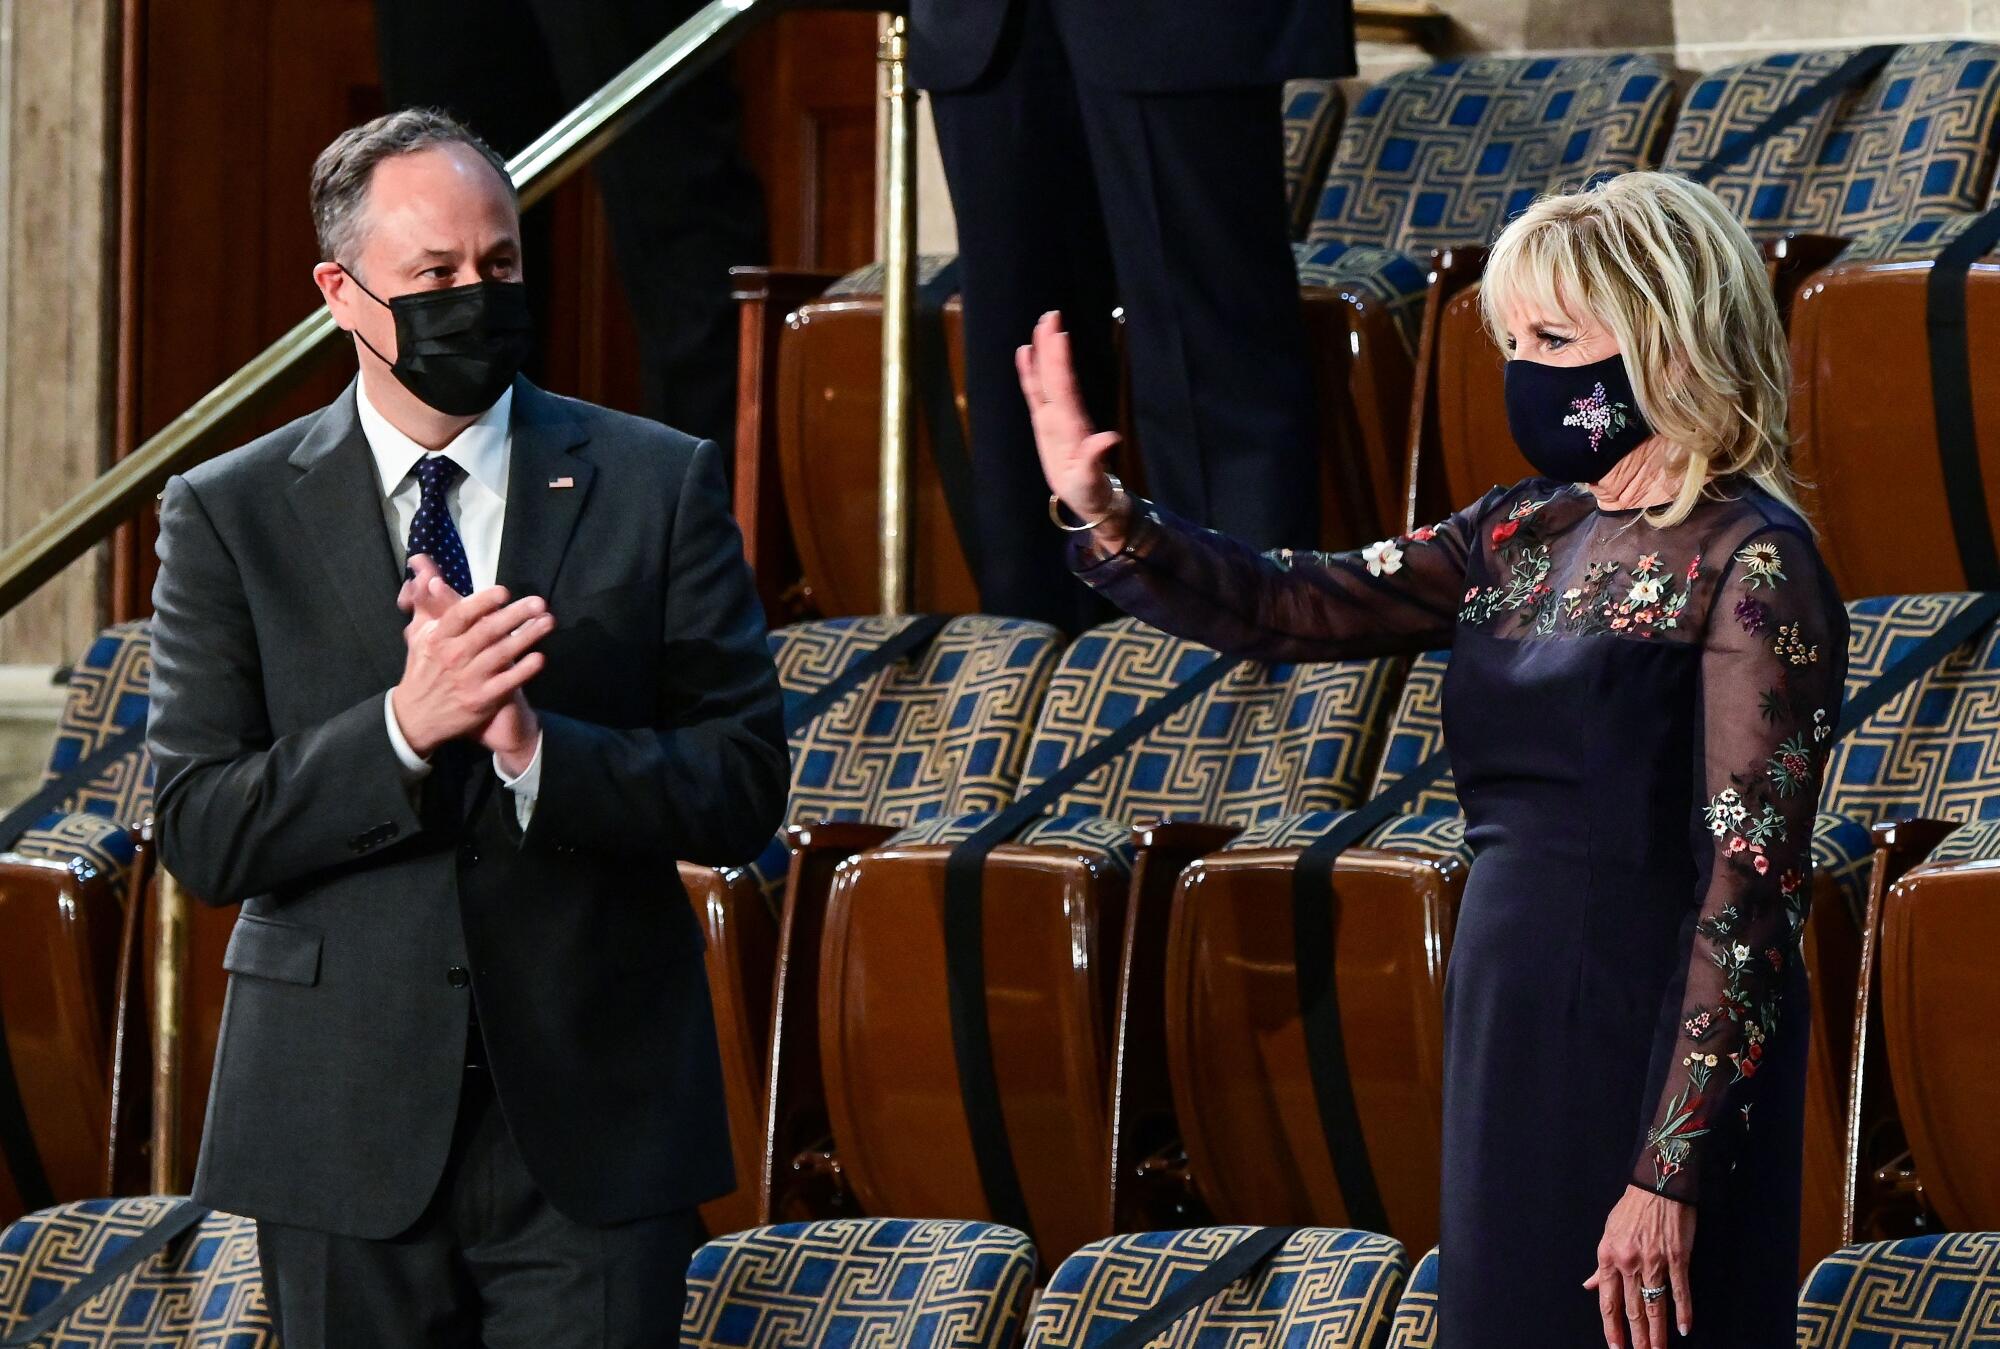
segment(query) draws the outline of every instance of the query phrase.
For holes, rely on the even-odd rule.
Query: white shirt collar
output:
[[[501,499],[506,499],[510,463],[509,440],[513,391],[511,386],[482,414],[439,451],[457,463],[469,477]],[[427,450],[392,425],[369,400],[364,379],[356,378],[358,418],[374,459],[384,496],[392,496]]]

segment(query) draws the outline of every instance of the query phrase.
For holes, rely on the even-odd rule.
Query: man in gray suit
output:
[[[788,779],[779,690],[714,443],[539,390],[516,375],[525,350],[517,204],[502,162],[460,125],[436,113],[399,112],[343,134],[321,155],[312,179],[322,295],[357,351],[359,378],[332,405],[170,481],[162,499],[150,729],[163,862],[205,902],[243,905],[224,961],[231,977],[195,1191],[202,1203],[260,1219],[260,1252],[287,1346],[627,1346],[676,1344],[696,1204],[733,1186],[702,938],[674,864],[747,862],[779,826]]]

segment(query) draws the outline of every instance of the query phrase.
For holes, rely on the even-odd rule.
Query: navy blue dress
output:
[[[1071,543],[1070,567],[1123,609],[1161,628],[1222,650],[1285,662],[1452,648],[1443,705],[1445,737],[1473,855],[1446,974],[1439,1327],[1443,1349],[1590,1349],[1603,1343],[1595,1292],[1584,1288],[1608,1214],[1630,1184],[1698,1207],[1691,1267],[1694,1335],[1675,1344],[1781,1349],[1794,1343],[1808,989],[1800,954],[1820,778],[1842,701],[1847,617],[1804,521],[1750,481],[1717,482],[1683,522],[1661,530],[1631,511],[1600,510],[1586,488],[1537,478],[1493,491],[1439,523],[1350,553],[1259,552],[1143,501],[1122,552],[1108,557],[1084,534]]]

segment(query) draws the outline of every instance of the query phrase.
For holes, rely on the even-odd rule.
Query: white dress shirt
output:
[[[512,388],[436,454],[452,459],[464,473],[446,492],[447,507],[462,541],[474,590],[495,584],[505,513],[510,466]],[[357,408],[362,431],[374,458],[383,497],[384,516],[395,558],[405,563],[407,539],[421,499],[421,487],[412,469],[430,452],[394,427],[369,401],[364,380],[357,380]],[[509,776],[494,755],[494,772],[513,797],[520,828],[526,830],[538,793],[541,768],[541,740],[538,734],[531,761],[519,776]],[[413,781],[429,772],[431,764],[412,749],[395,717],[392,692],[384,700],[386,727],[392,746]]]

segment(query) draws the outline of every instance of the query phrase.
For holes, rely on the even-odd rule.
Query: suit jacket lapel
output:
[[[404,664],[402,633],[405,621],[395,602],[402,578],[390,546],[376,468],[358,418],[353,383],[319,415],[288,460],[303,472],[287,492],[288,502],[302,526],[304,542],[320,560],[328,587],[346,610],[377,670],[391,683],[400,677]]]
[[[511,429],[512,445],[504,526],[496,577],[514,598],[531,595],[549,596],[594,475],[594,466],[573,451],[589,439],[583,423],[559,400],[523,379],[516,379]]]

